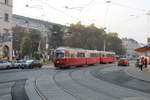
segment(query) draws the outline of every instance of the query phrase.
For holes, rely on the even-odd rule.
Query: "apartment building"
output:
[[[6,49],[8,49],[8,54],[6,54],[9,58],[11,61],[12,57],[12,6],[13,8],[12,4],[12,0],[0,0],[0,48],[1,46],[0,51],[0,56],[3,56],[2,50],[5,46]]]

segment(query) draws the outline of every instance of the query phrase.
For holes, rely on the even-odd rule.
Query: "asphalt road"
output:
[[[22,70],[18,69],[6,70],[0,70],[0,100],[149,100],[150,92],[150,84],[149,82],[136,79],[130,76],[124,71],[126,67],[119,67],[114,64],[110,64],[108,65],[98,65],[86,67],[75,68],[65,69],[61,69],[61,70],[53,68],[33,69],[26,69]]]

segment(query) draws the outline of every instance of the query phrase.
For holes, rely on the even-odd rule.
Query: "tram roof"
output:
[[[59,47],[55,50],[84,50],[86,49],[76,48],[64,47]]]
[[[92,51],[97,52],[109,54],[112,53],[110,54],[115,54],[115,52],[107,51],[103,51],[93,50],[89,50],[80,48],[76,48],[66,47],[59,47],[55,50],[59,50],[64,51],[69,50],[73,51],[78,50],[90,52],[94,52]]]

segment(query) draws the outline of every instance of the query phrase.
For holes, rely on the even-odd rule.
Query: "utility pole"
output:
[[[106,51],[106,40],[104,40],[104,51]]]

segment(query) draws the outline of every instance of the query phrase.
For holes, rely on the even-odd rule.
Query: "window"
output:
[[[3,29],[5,33],[8,33],[10,31],[6,28]]]
[[[56,58],[64,58],[64,53],[56,53]]]
[[[69,58],[70,56],[70,54],[67,50],[65,53],[65,57]]]
[[[78,57],[85,57],[85,54],[83,53],[79,53],[78,51],[77,56]]]
[[[8,22],[9,21],[9,17],[8,13],[5,13],[5,18],[4,16],[5,19],[4,20]]]
[[[90,57],[98,57],[98,54],[96,53],[90,53]]]
[[[8,0],[5,0],[5,4],[8,5]]]

